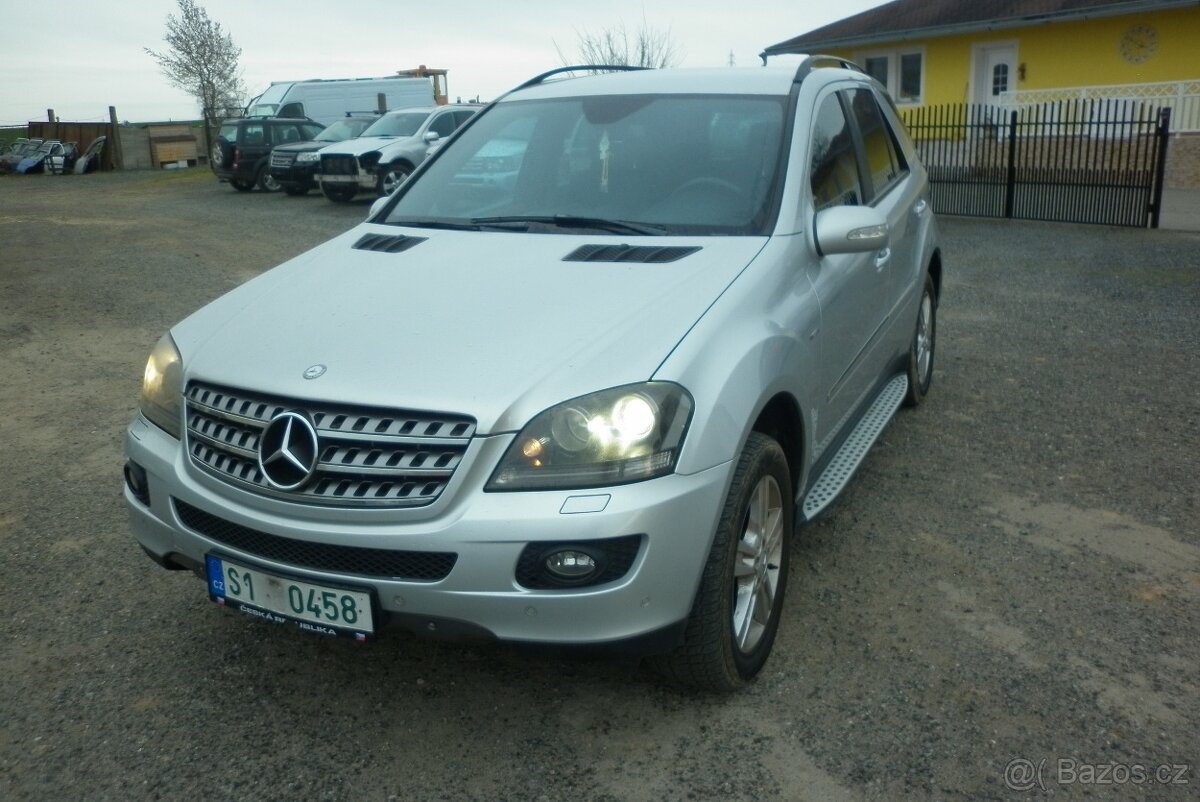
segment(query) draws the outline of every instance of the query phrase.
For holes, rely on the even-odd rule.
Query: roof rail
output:
[[[519,85],[510,91],[515,91],[540,84],[550,77],[564,73],[581,71],[602,72],[637,71],[651,69],[647,67],[624,65],[574,65],[556,68],[545,72],[534,77]]]
[[[817,69],[828,68],[840,68],[866,74],[864,69],[852,61],[835,56],[822,54],[814,54],[806,57],[797,70],[793,82],[799,84],[812,72]],[[776,55],[764,52],[759,55],[765,67],[769,55]]]

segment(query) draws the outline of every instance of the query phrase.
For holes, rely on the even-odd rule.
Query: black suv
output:
[[[226,120],[221,126],[211,154],[212,170],[220,181],[227,181],[238,191],[250,191],[256,185],[265,192],[276,192],[282,187],[270,175],[268,167],[269,156],[273,146],[313,140],[324,129],[320,123],[307,119],[262,117]]]
[[[335,121],[316,136],[313,140],[277,146],[270,152],[269,175],[290,195],[302,195],[317,187],[315,176],[320,166],[319,151],[327,145],[358,137],[370,125],[381,116],[377,113],[370,112],[358,113],[347,112],[345,118]]]

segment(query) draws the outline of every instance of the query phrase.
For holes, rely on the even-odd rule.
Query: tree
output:
[[[241,50],[219,24],[210,19],[205,9],[192,0],[178,0],[179,15],[168,15],[165,42],[168,50],[160,53],[145,47],[145,52],[153,58],[170,83],[194,96],[200,104],[208,131],[215,128],[231,108],[240,108],[245,92],[239,65]]]
[[[678,63],[681,56],[669,30],[663,31],[650,27],[644,18],[639,28],[630,36],[623,23],[603,29],[597,33],[587,30],[576,30],[578,60],[572,63],[556,45],[560,57],[566,66],[573,63],[584,64],[615,65],[661,68],[673,66]]]

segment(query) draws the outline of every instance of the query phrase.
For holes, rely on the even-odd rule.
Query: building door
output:
[[[1001,44],[990,43],[974,46],[973,99],[977,104],[1001,105],[1003,93],[1016,90],[1017,77],[1016,73],[1017,59],[1017,48],[1015,43],[1007,43]]]

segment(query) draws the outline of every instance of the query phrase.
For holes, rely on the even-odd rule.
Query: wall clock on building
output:
[[[1158,37],[1155,29],[1145,25],[1138,25],[1129,28],[1123,35],[1120,41],[1119,48],[1122,57],[1128,62],[1137,64],[1147,61],[1156,51],[1158,44]]]

